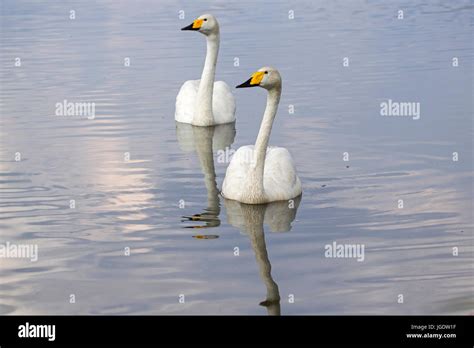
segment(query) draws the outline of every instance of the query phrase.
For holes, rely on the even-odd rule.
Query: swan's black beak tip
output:
[[[251,82],[252,78],[249,79],[243,83],[235,87],[238,88],[243,88],[252,87],[256,87],[259,85],[255,84],[251,84]]]
[[[191,30],[196,31],[200,29],[198,28],[193,28],[193,24],[195,23],[191,23],[191,24],[185,27],[181,28],[182,31],[187,30]]]

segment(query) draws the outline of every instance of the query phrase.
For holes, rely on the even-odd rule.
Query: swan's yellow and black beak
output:
[[[182,28],[181,30],[189,30],[198,31],[201,27],[203,23],[204,20],[202,19],[196,19],[194,22],[187,26]]]
[[[238,88],[255,87],[259,86],[263,78],[265,73],[263,71],[260,71],[253,73],[250,79],[241,84],[235,87]]]

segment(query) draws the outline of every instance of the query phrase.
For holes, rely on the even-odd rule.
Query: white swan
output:
[[[235,120],[235,100],[229,87],[225,82],[221,81],[214,82],[217,58],[219,49],[220,35],[219,26],[215,16],[208,14],[204,14],[187,27],[181,29],[198,31],[206,36],[207,42],[207,52],[203,72],[200,80],[190,80],[185,82],[182,86],[176,99],[175,121],[191,124],[197,126],[209,126],[234,122]]]
[[[296,172],[291,155],[285,148],[277,147],[267,147],[273,122],[276,114],[280,98],[282,82],[278,70],[270,67],[265,67],[254,73],[250,79],[236,87],[238,88],[259,86],[268,90],[267,103],[255,145],[241,146],[234,155],[227,169],[222,188],[222,194],[225,198],[249,204],[259,204],[290,199],[299,196],[302,192],[301,182]]]

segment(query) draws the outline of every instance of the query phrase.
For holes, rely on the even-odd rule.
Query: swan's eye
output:
[[[266,74],[268,74],[268,71],[263,72]]]
[[[204,21],[207,21],[207,18],[205,18]]]

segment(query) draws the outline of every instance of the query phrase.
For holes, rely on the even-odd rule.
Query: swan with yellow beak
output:
[[[177,96],[176,101],[175,119],[177,122],[188,123],[197,126],[210,126],[221,124],[231,123],[235,121],[235,99],[228,85],[222,81],[215,81],[215,76],[217,60],[220,42],[220,29],[216,18],[210,14],[204,14],[199,17],[190,24],[181,29],[187,31],[196,31],[206,36],[207,50],[203,71],[200,80],[190,80],[185,82],[182,86]]]
[[[271,130],[277,111],[282,89],[282,79],[278,70],[271,67],[263,67],[251,75],[249,79],[235,88],[260,87],[267,90],[267,102],[266,107],[255,144],[241,147],[235,152],[227,169],[222,188],[222,194],[225,198],[249,204],[262,204],[271,202],[288,200],[299,196],[302,192],[301,182],[297,174],[293,160],[288,150],[281,147],[268,147]]]

